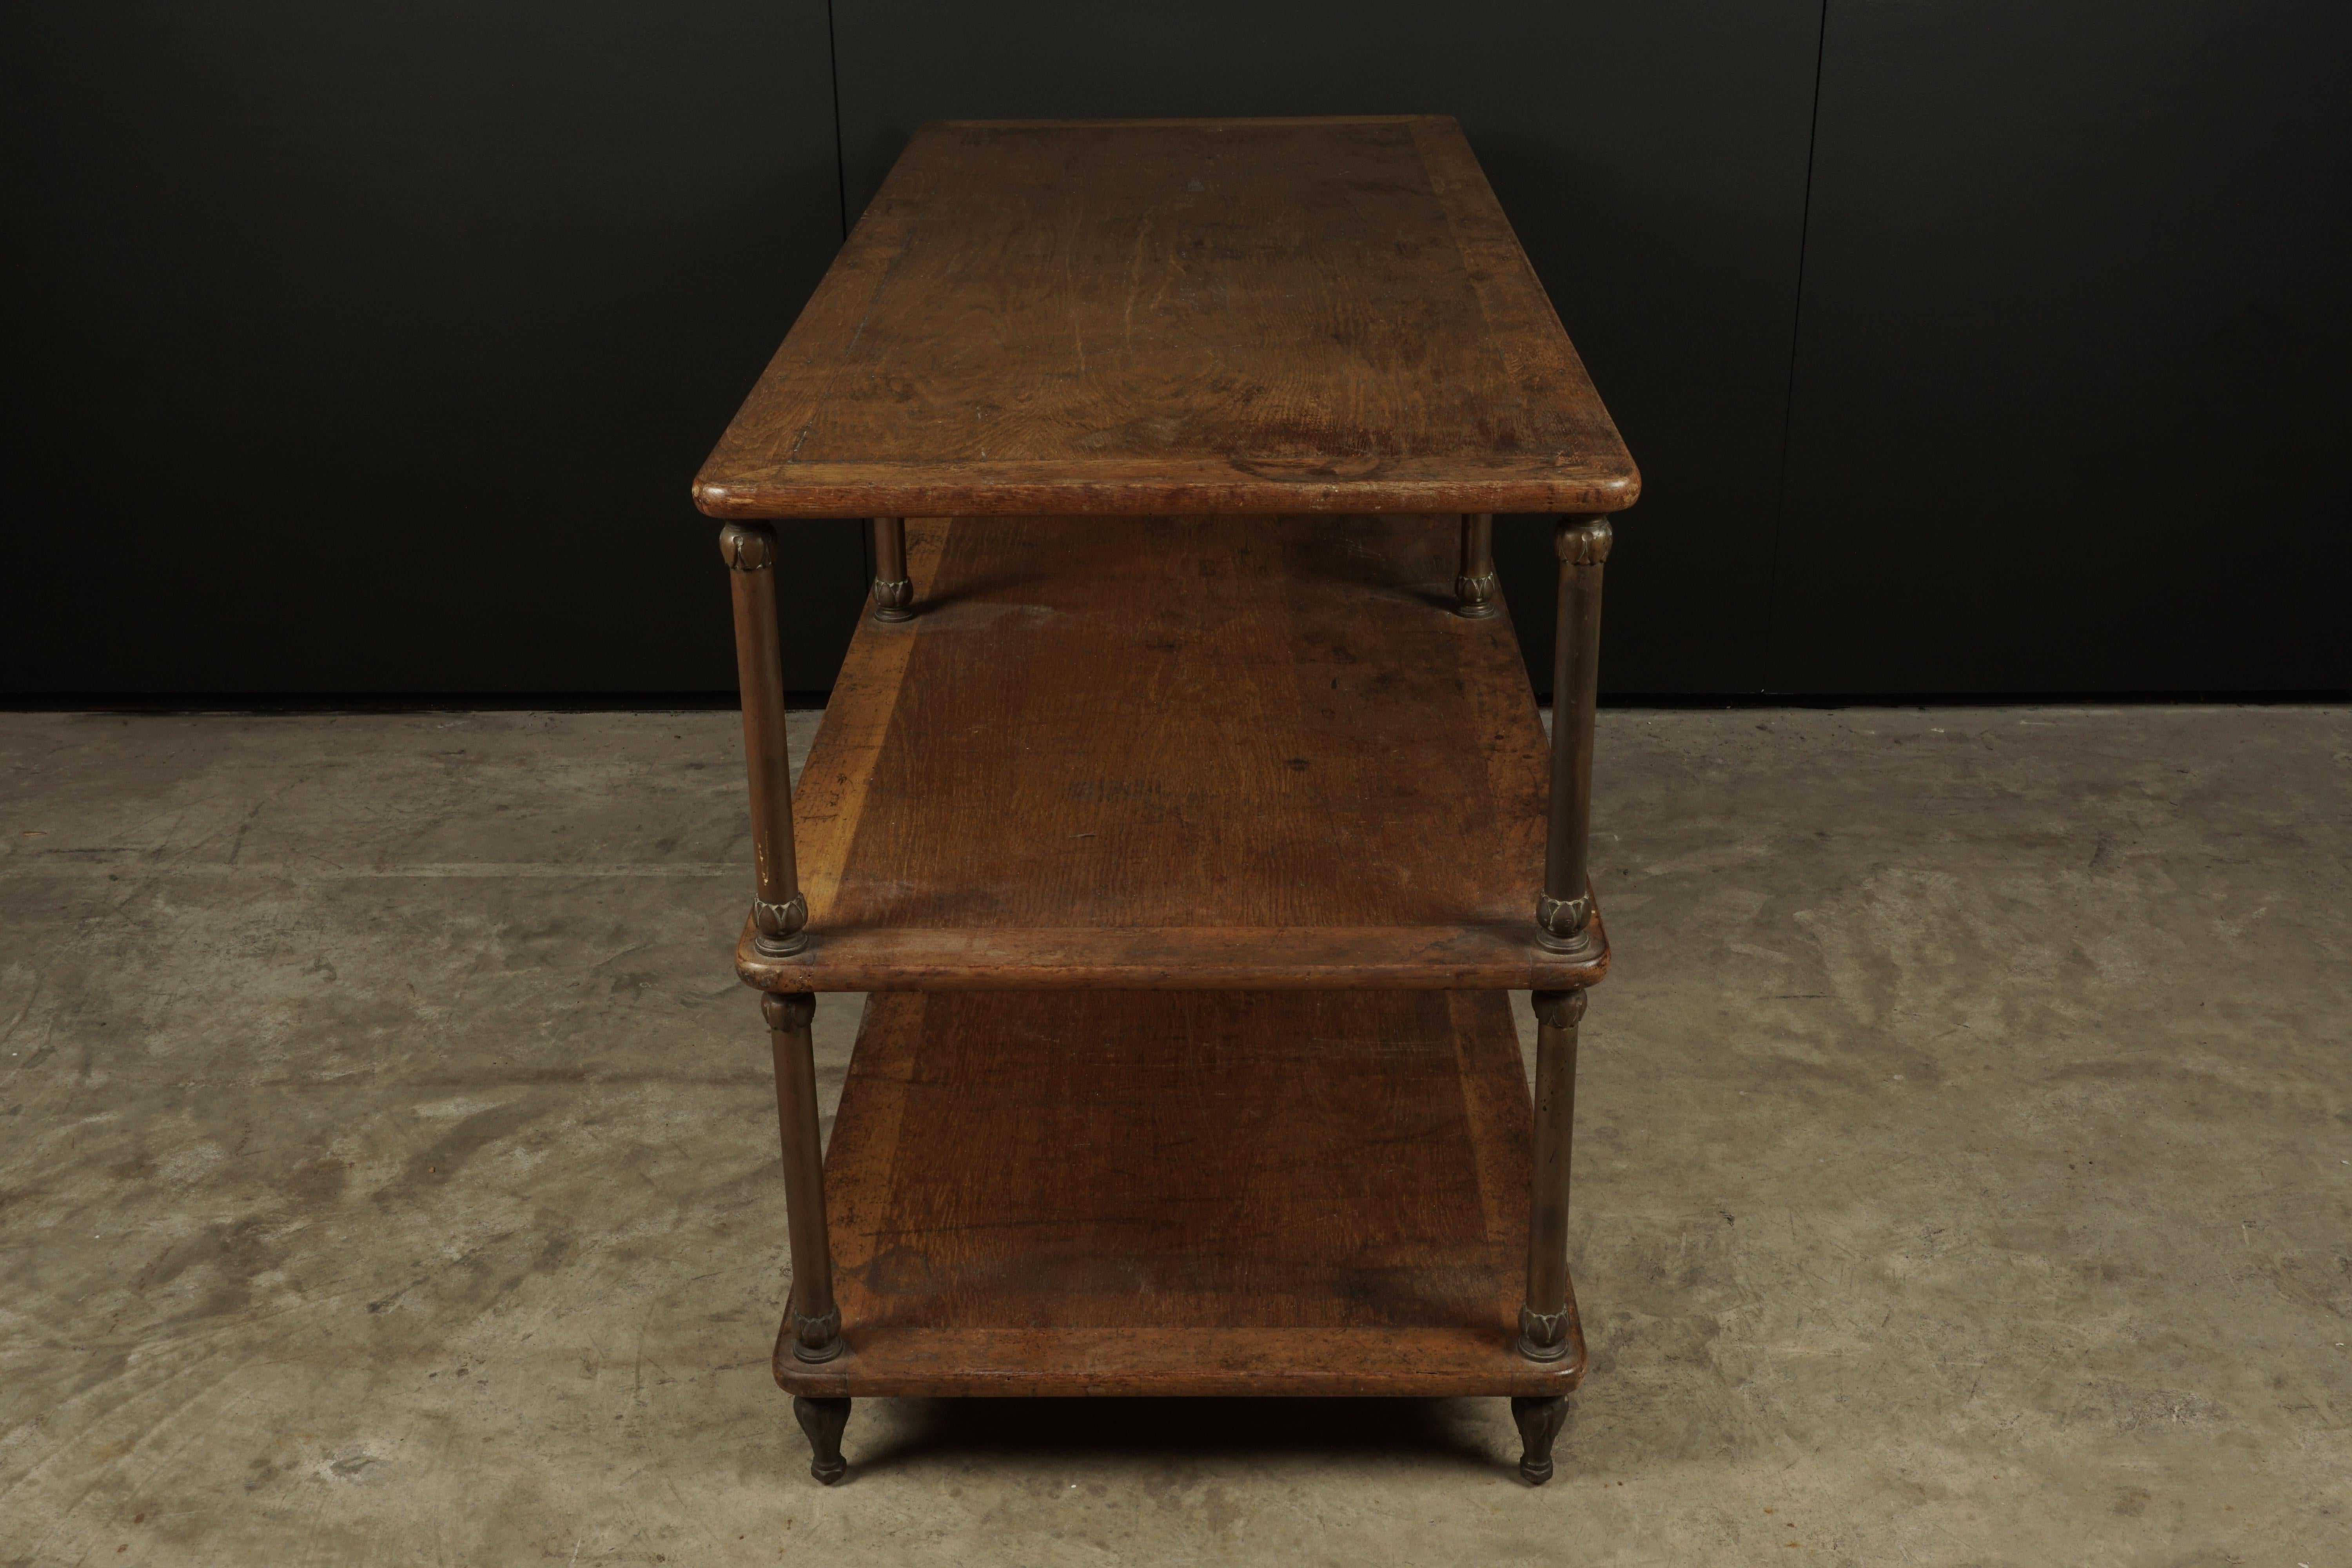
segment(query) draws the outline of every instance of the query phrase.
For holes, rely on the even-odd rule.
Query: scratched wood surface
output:
[[[1454,519],[1391,518],[914,520],[908,530],[918,617],[898,626],[866,622],[856,635],[798,786],[793,820],[813,941],[803,955],[775,961],[739,944],[738,968],[751,984],[775,990],[1033,989],[1056,986],[1551,988],[1594,984],[1608,960],[1563,963],[1533,941],[1548,782],[1548,747],[1507,617],[1469,621],[1448,613],[1459,531]]]
[[[801,1394],[1549,1394],[1574,1388],[1585,1363],[1580,1331],[1566,1363],[1538,1367],[1513,1351],[1527,1241],[1531,1106],[1506,999],[1492,993],[1063,992],[980,995],[878,995],[870,999],[825,1164],[846,1353],[815,1369],[780,1357],[778,1381]]]
[[[1442,116],[1311,120],[935,122],[919,131],[695,483],[704,511],[731,517],[1251,512],[1612,511],[1632,504],[1640,485],[1635,468],[1455,122]]]

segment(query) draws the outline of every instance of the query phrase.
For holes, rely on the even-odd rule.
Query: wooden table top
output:
[[[1637,471],[1458,127],[1444,116],[1335,119],[934,122],[918,132],[695,483],[698,504],[714,517],[1614,511],[1634,501]]]
[[[1471,621],[1451,613],[1459,523],[1420,517],[1105,520],[982,517],[908,522],[917,617],[897,626],[866,619],[856,635],[794,795],[793,816],[811,943],[803,954],[773,960],[739,944],[738,971],[752,984],[777,991],[1137,988],[1567,989],[1600,980],[1608,954],[1569,961],[1538,945],[1533,913],[1541,881],[1549,751],[1507,615]]]

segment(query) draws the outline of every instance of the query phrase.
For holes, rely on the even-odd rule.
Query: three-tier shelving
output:
[[[696,484],[731,566],[757,865],[736,967],[761,994],[775,1054],[793,1276],[774,1367],[831,1481],[852,1398],[871,1395],[1508,1394],[1538,1481],[1585,1358],[1565,1253],[1577,1020],[1610,955],[1584,870],[1600,593],[1612,514],[1633,500],[1636,472],[1456,127],[1441,117],[942,124],[919,132]],[[774,519],[872,519],[877,578],[795,794],[784,761]],[[1491,563],[1495,512],[1560,513],[1555,731],[1547,741]],[[870,994],[829,1149],[822,1149],[809,1030],[814,993]],[[1506,998],[1535,992],[1538,1063],[1532,1098]]]

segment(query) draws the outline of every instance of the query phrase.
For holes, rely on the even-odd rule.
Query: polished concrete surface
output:
[[[1595,1362],[1545,1489],[1520,1486],[1504,1402],[861,1402],[848,1429],[849,1481],[822,1489],[766,1363],[783,1285],[782,1196],[764,1036],[726,959],[748,896],[738,728],[730,714],[0,718],[0,1563],[1501,1563],[2346,1564],[2352,1535],[2352,711],[2211,709],[1606,712],[1601,722],[1598,878],[1621,954],[1585,1025],[1572,1252]],[[818,1015],[823,1083],[838,1092],[856,1003],[834,997]]]

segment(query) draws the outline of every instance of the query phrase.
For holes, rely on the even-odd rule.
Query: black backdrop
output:
[[[1459,116],[1643,467],[1646,489],[1613,556],[1603,684],[1629,695],[2327,690],[2352,688],[2345,367],[2352,343],[2352,12],[2331,0],[1685,0],[1658,4],[1280,0],[1132,8],[1063,0],[710,0],[307,5],[41,0],[0,21],[10,223],[8,513],[0,577],[0,685],[17,695],[688,693],[731,687],[723,573],[685,484],[911,128],[941,116],[1433,111]],[[787,525],[787,684],[822,689],[858,611],[865,545],[847,521]],[[1545,519],[1503,527],[1506,585],[1538,659],[1544,652]]]

